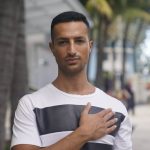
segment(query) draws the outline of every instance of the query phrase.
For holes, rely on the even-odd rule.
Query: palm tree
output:
[[[141,2],[140,5],[136,3],[136,5],[133,5],[130,0],[127,5],[128,5],[129,8],[127,9],[126,10],[123,14],[124,15],[122,15],[125,20],[126,23],[125,24],[124,34],[123,41],[123,52],[122,69],[122,79],[121,83],[123,87],[124,86],[126,71],[125,67],[126,61],[126,49],[128,41],[129,41],[128,36],[130,26],[132,22],[139,18],[142,22],[139,25],[137,29],[137,33],[136,33],[134,42],[133,43],[133,57],[134,67],[136,67],[135,60],[136,62],[135,54],[136,56],[135,52],[136,53],[135,49],[138,43],[138,39],[140,35],[141,29],[142,31],[142,26],[143,22],[148,21],[150,21],[150,14],[148,14],[145,10],[141,9]]]
[[[18,20],[18,27],[16,40],[15,47],[15,54],[14,59],[15,59],[14,63],[13,76],[12,81],[10,94],[11,112],[11,128],[13,124],[14,114],[15,111],[18,103],[18,100],[27,92],[28,88],[28,81],[27,68],[26,51],[25,35],[24,31],[25,32],[24,28],[25,22],[24,15],[25,17],[24,10],[24,5],[23,0],[20,4],[20,12]]]
[[[107,32],[108,29],[110,24],[112,24],[113,20],[119,16],[120,16],[123,18],[125,27],[124,29],[123,44],[123,48],[122,71],[122,86],[123,84],[125,79],[125,75],[126,71],[125,72],[126,56],[126,48],[128,40],[128,32],[132,22],[138,17],[145,18],[149,19],[148,18],[148,14],[141,8],[146,6],[148,6],[144,4],[149,1],[137,0],[132,1],[128,0],[88,0],[87,5],[87,7],[89,11],[92,15],[93,20],[95,25],[94,27],[97,33],[96,40],[97,38],[97,43],[98,53],[97,57],[98,57],[96,81],[95,84],[98,86],[102,85],[103,77],[102,79],[103,64],[104,48],[106,45],[108,37]],[[137,33],[136,37],[140,36]],[[139,26],[139,28],[137,29],[143,28]],[[135,39],[135,43],[137,41],[139,41]],[[137,45],[136,43],[133,45]]]
[[[107,39],[107,32],[110,22],[110,20],[112,16],[112,10],[110,6],[109,5],[106,0],[89,0],[86,6],[88,10],[92,15],[93,20],[94,24],[93,29],[98,33],[96,34],[92,36],[94,37],[96,35],[96,42],[98,51],[97,52],[97,68],[95,84],[97,86],[103,88],[103,67],[104,53],[104,49],[106,45]]]
[[[139,71],[137,69],[137,63],[135,62],[137,62],[136,58],[137,60],[136,53],[136,49],[138,46],[138,45],[142,40],[140,38],[141,35],[144,27],[145,23],[148,24],[150,23],[150,14],[144,13],[142,13],[142,16],[137,20],[139,20],[137,28],[135,35],[135,37],[133,43],[133,64],[134,72],[135,72]]]
[[[123,49],[122,58],[122,74],[121,83],[122,87],[124,83],[125,82],[126,68],[126,56],[127,58],[126,54],[126,50],[127,44],[129,40],[128,37],[130,27],[133,21],[134,22],[137,18],[141,18],[141,23],[139,23],[139,25],[137,29],[137,32],[135,36],[135,40],[133,42],[133,51],[134,49],[133,56],[133,61],[135,65],[134,65],[136,68],[135,59],[136,59],[135,57],[136,53],[135,48],[137,45],[139,40],[138,39],[140,35],[140,31],[142,30],[142,26],[144,23],[143,24],[142,22],[150,20],[150,15],[145,11],[147,6],[148,9],[150,4],[150,1],[138,0],[132,0],[134,1],[128,0],[117,0],[119,1],[113,0],[108,0],[109,3],[112,8],[113,12],[113,18],[115,18],[119,15],[123,18],[124,22],[124,33],[122,45]]]
[[[16,101],[18,101],[18,97],[22,96],[21,92],[22,93],[24,93],[24,88],[26,83],[26,77],[27,79],[26,72],[26,61],[24,37],[24,25],[23,27],[24,21],[24,4],[23,0],[15,0],[11,1],[7,0],[0,0],[0,149],[2,150],[4,149],[5,139],[5,119],[7,107],[8,100],[11,100],[11,103],[13,103],[13,109],[16,108]],[[14,114],[14,110],[12,110],[13,115]],[[22,85],[20,84],[25,83]]]

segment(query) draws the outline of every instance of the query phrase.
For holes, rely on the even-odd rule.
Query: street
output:
[[[133,140],[133,150],[150,150],[150,104],[146,104],[148,105],[137,105],[136,107],[136,111],[135,116],[134,116],[130,114],[132,122],[134,126],[133,137],[132,136]]]

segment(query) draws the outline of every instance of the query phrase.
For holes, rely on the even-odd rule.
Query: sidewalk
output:
[[[135,127],[133,133],[133,150],[150,150],[150,104],[146,104],[148,105],[142,105],[136,106],[136,111],[135,116],[130,115],[131,117],[132,122]]]

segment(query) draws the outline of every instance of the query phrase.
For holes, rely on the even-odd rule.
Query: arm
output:
[[[38,149],[45,150],[71,150],[80,150],[83,145],[90,140],[95,140],[102,137],[107,134],[113,131],[116,127],[115,125],[116,119],[114,119],[108,120],[114,115],[113,112],[109,109],[107,109],[100,112],[96,114],[88,114],[91,107],[92,106],[88,103],[81,114],[80,123],[79,128],[78,128],[73,132],[61,140],[54,144],[44,148],[41,148],[37,146],[32,145],[24,144],[17,145],[12,148],[12,150],[40,150]]]
[[[124,119],[124,120],[121,124],[120,129],[118,131],[117,136],[116,134],[114,144],[114,149],[112,150],[132,150],[132,138],[131,140],[132,136],[131,138],[132,134],[132,125],[129,119],[128,113],[127,115]]]

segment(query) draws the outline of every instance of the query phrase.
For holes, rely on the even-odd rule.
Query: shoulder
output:
[[[96,89],[97,93],[97,98],[98,96],[100,100],[101,98],[102,103],[103,103],[105,108],[112,108],[113,111],[123,113],[125,115],[127,115],[127,111],[126,108],[123,103],[119,100],[109,95],[100,89],[98,88]]]
[[[40,89],[35,92],[28,94],[24,95],[19,101],[19,105],[27,105],[25,106],[30,107],[34,108],[37,107],[42,106],[42,103],[52,96],[53,93],[52,89],[51,84],[49,84],[44,87]]]

